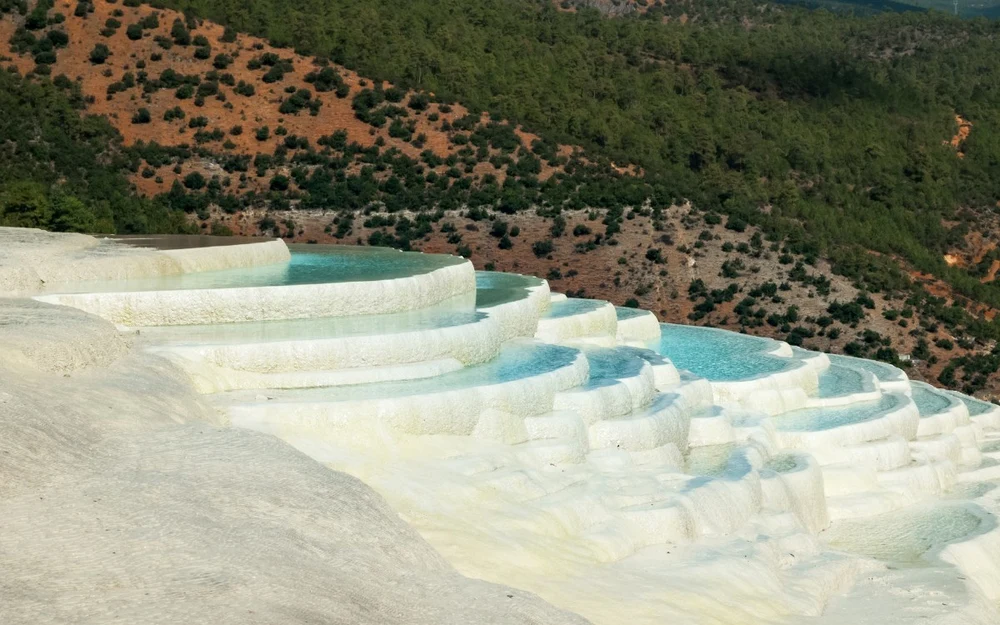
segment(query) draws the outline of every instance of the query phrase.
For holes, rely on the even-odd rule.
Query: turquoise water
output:
[[[796,432],[819,431],[831,429],[844,425],[866,421],[876,418],[898,407],[903,400],[898,394],[887,394],[877,401],[861,402],[845,406],[826,408],[807,408],[785,413],[772,418],[775,428],[779,431]]]
[[[619,346],[616,349],[633,355],[644,360],[653,366],[671,364],[669,360],[665,358],[661,355],[651,350],[642,348]]]
[[[820,536],[836,549],[896,564],[919,564],[922,556],[933,548],[981,532],[984,521],[982,517],[971,509],[961,505],[922,507],[906,509],[862,519],[837,521]]]
[[[775,373],[798,365],[798,361],[770,355],[764,352],[775,347],[776,343],[768,339],[708,328],[667,324],[661,324],[662,336],[654,345],[654,350],[666,357],[676,366],[712,381],[729,381],[747,379],[762,375]]]
[[[827,398],[874,391],[875,387],[865,373],[855,368],[835,364],[831,364],[831,366],[819,376],[819,384],[817,396],[821,398]]]
[[[81,282],[67,290],[59,288],[60,292],[104,292],[238,288],[384,280],[422,274],[464,262],[460,257],[401,252],[384,248],[321,245],[291,245],[292,256],[290,262],[256,267],[210,271],[132,280]]]
[[[542,280],[532,276],[494,272],[476,272],[476,308],[487,308],[527,298],[531,289],[542,284]]]
[[[284,397],[297,401],[343,401],[400,397],[419,395],[497,384],[541,375],[572,365],[580,354],[577,349],[548,344],[512,341],[504,346],[497,358],[485,364],[468,367],[449,373],[427,379],[331,387],[322,387],[282,393]]]
[[[953,401],[948,395],[929,386],[918,383],[911,383],[912,393],[912,398],[916,404],[920,412],[920,417],[925,417],[937,414],[946,411],[953,405]]]
[[[553,302],[544,317],[553,319],[566,317],[593,311],[606,306],[607,302],[598,300],[574,298],[568,298],[561,301]]]
[[[849,367],[859,368],[871,372],[880,381],[884,382],[904,380],[906,379],[905,373],[893,366],[885,363],[833,354],[828,355],[831,363]]]
[[[613,381],[638,376],[646,362],[631,350],[610,348],[585,348],[584,353],[588,359],[590,380],[588,386],[600,386]]]
[[[635,318],[651,314],[648,311],[637,308],[621,307],[616,307],[615,310],[617,319],[621,321]]]

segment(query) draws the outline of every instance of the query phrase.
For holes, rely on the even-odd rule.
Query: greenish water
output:
[[[477,308],[488,308],[526,298],[530,294],[530,290],[542,284],[542,280],[536,277],[496,272],[485,272],[481,271],[476,273],[476,300],[475,304]]]
[[[735,443],[729,443],[701,446],[690,448],[686,458],[686,473],[697,476],[719,476],[725,473],[729,465],[732,454],[736,447]]]
[[[792,454],[780,454],[769,459],[764,467],[778,473],[787,473],[795,471],[800,467],[799,461],[796,455]]]
[[[617,319],[621,321],[640,317],[652,314],[644,309],[625,307],[616,307],[615,310]]]
[[[981,529],[983,518],[962,505],[936,505],[915,507],[862,519],[836,521],[820,536],[833,548],[895,564],[912,565],[920,564],[921,557],[933,548],[978,533]]]

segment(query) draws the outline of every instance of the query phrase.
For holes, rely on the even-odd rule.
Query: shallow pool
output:
[[[946,411],[953,405],[953,401],[951,397],[943,392],[927,385],[913,382],[915,383],[911,383],[912,397],[918,408],[921,417],[925,417],[937,414]]]
[[[647,361],[636,354],[634,350],[615,348],[585,348],[584,353],[588,359],[590,380],[587,386],[598,386],[618,380],[638,376]]]
[[[785,453],[774,456],[765,463],[765,468],[780,473],[790,473],[799,470],[801,467],[799,458],[796,454],[790,453]]]
[[[798,365],[798,361],[765,353],[779,345],[773,340],[709,328],[668,324],[661,324],[661,338],[651,346],[655,351],[670,359],[676,366],[712,381],[729,381],[746,379],[778,372]]]
[[[831,363],[849,367],[856,368],[871,372],[880,382],[888,382],[906,380],[906,374],[896,367],[882,362],[857,358],[836,354],[829,354],[828,357]]]
[[[900,510],[863,519],[836,521],[820,536],[833,548],[896,564],[919,564],[922,555],[935,547],[978,533],[983,522],[982,518],[963,505],[936,505]]]
[[[487,272],[481,271],[476,273],[476,300],[475,304],[477,308],[488,308],[523,299],[529,296],[532,289],[541,285],[543,281],[537,277],[495,272]]]
[[[991,492],[997,488],[997,484],[992,482],[959,482],[944,497],[948,499],[957,499],[966,500],[979,498]]]
[[[385,280],[427,273],[441,268],[462,263],[465,259],[449,256],[402,252],[386,248],[324,245],[290,245],[291,258],[288,262],[254,267],[190,273],[130,280],[82,282],[65,288],[59,284],[59,292],[110,292],[237,288]]]
[[[870,376],[863,370],[838,364],[831,364],[829,368],[819,375],[819,384],[817,392],[817,396],[821,398],[839,397],[849,395],[874,391],[875,387]]]
[[[564,300],[553,302],[544,317],[552,319],[562,318],[594,311],[607,306],[607,302],[598,300],[575,298],[568,298]]]
[[[617,319],[620,321],[651,315],[649,311],[640,308],[620,307],[616,307],[615,310]]]
[[[505,345],[496,359],[484,364],[463,368],[453,372],[426,379],[306,389],[289,393],[297,401],[344,401],[398,397],[428,394],[496,384],[537,376],[571,366],[580,355],[580,351],[568,347],[524,341],[514,341]]]
[[[879,400],[855,403],[845,406],[822,408],[806,408],[785,413],[771,418],[777,431],[797,432],[820,431],[854,423],[858,423],[877,418],[899,406],[903,400],[898,394],[885,394]]]
[[[691,475],[700,476],[720,476],[727,472],[733,452],[737,448],[735,443],[730,442],[719,444],[694,447],[689,450],[685,460],[685,472]]]
[[[977,416],[997,408],[997,405],[970,397],[969,396],[949,391],[952,396],[956,397],[966,405],[969,411],[970,416]]]

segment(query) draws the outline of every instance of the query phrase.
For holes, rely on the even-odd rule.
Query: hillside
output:
[[[135,183],[144,195],[168,193],[179,181],[190,191],[201,191],[217,173],[225,176],[216,191],[254,198],[288,190],[291,178],[312,197],[304,205],[328,205],[330,197],[359,209],[376,198],[405,209],[445,202],[457,205],[468,200],[461,192],[473,189],[499,198],[502,185],[510,202],[531,201],[507,188],[506,179],[529,177],[536,186],[569,166],[594,176],[596,172],[570,148],[545,142],[511,125],[490,120],[488,115],[471,115],[462,106],[432,101],[430,97],[359,77],[341,67],[276,48],[258,39],[228,32],[218,26],[186,19],[176,13],[102,2],[77,11],[69,3],[56,6],[50,12],[66,20],[55,27],[25,28],[15,19],[2,22],[0,38],[10,40],[17,70],[75,78],[92,114],[105,115],[120,131],[125,146],[133,146]],[[40,46],[50,31],[65,32],[69,41],[57,46]],[[450,179],[462,179],[465,183],[451,190]],[[337,180],[315,173],[319,170],[334,172]],[[265,199],[281,208],[278,195]]]
[[[21,223],[64,230],[171,231],[195,227],[220,234],[273,232],[301,241],[337,241],[460,253],[479,266],[548,276],[555,289],[649,307],[666,320],[720,325],[823,349],[915,363],[910,374],[973,392],[996,393],[995,308],[1000,307],[993,207],[1000,195],[992,163],[997,162],[995,66],[951,75],[993,52],[995,25],[933,16],[837,17],[772,5],[706,3],[686,19],[649,19],[650,10],[608,21],[592,10],[559,11],[546,3],[488,2],[478,9],[456,5],[447,10],[420,3],[390,12],[374,0],[317,7],[250,2],[237,11],[209,1],[172,3],[187,14],[128,1],[11,5],[0,27],[8,64],[31,81],[5,74],[6,91],[35,95],[15,98],[6,140],[22,148],[42,96],[61,101],[48,130],[56,133],[75,106],[90,117],[69,121],[69,143],[89,141],[91,152],[22,150],[8,159],[12,179],[32,177],[47,207]],[[72,190],[95,216],[79,223],[52,218],[53,189]],[[14,221],[24,203],[7,186],[6,221]],[[296,51],[283,45],[290,24],[300,27]],[[448,39],[413,30],[419,18]],[[99,134],[72,133],[77,124],[103,128]],[[72,163],[93,164],[101,174],[76,170]],[[24,153],[49,167],[24,167]],[[216,16],[230,27],[203,20],[197,14]],[[116,188],[111,205],[99,192]]]

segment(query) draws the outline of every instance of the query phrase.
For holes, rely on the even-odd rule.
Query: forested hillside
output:
[[[182,231],[189,228],[184,217],[159,202],[139,197],[135,194],[125,173],[125,161],[119,135],[105,118],[80,115],[85,104],[77,86],[67,81],[59,81],[59,86],[47,81],[30,82],[14,73],[0,70],[0,221],[0,225],[48,228],[61,231],[114,232]]]
[[[997,208],[1000,197],[1000,47],[997,23],[930,13],[851,15],[739,0],[696,3],[645,2],[641,10],[613,12],[542,0],[351,0],[162,0],[156,3],[52,0],[22,3],[7,0],[0,30],[9,42],[10,65],[31,82],[9,75],[10,90],[60,99],[42,115],[75,108],[103,116],[116,128],[88,117],[46,131],[69,142],[58,154],[37,153],[38,167],[16,154],[38,150],[26,121],[6,120],[13,180],[31,179],[47,204],[36,223],[59,229],[175,230],[193,223],[220,233],[267,231],[293,237],[432,249],[466,254],[480,265],[547,273],[567,291],[585,288],[574,265],[604,259],[587,288],[622,303],[626,298],[680,320],[729,325],[820,345],[898,361],[900,352],[932,365],[926,373],[973,391],[984,388],[1000,360],[992,351],[1000,325],[991,321],[999,307]],[[55,218],[63,192],[79,198],[89,216],[78,224]],[[785,310],[798,291],[818,300],[805,320]],[[19,210],[5,179],[5,221],[21,221]],[[717,267],[712,275],[671,270],[673,263]],[[41,96],[17,104],[26,115]],[[874,315],[880,331],[861,336]],[[74,124],[101,129],[81,135]]]
[[[424,89],[521,124],[561,142],[575,144],[619,162],[633,162],[644,169],[648,195],[661,204],[688,198],[703,210],[718,210],[797,239],[821,252],[846,243],[903,255],[923,271],[944,272],[943,253],[962,238],[963,229],[942,222],[961,217],[960,210],[992,208],[1000,194],[1000,145],[996,134],[1000,97],[1000,47],[996,22],[956,20],[939,14],[892,14],[860,18],[740,2],[706,3],[701,23],[642,19],[602,19],[597,11],[561,12],[547,4],[520,0],[423,0],[405,4],[376,0],[349,2],[261,0],[171,0],[167,3],[332,59],[365,74]],[[973,122],[975,130],[964,145],[961,160],[945,142],[954,134],[956,113]]]

